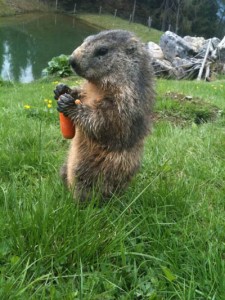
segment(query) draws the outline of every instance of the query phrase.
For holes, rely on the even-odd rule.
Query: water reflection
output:
[[[28,83],[34,80],[33,69],[33,67],[31,61],[30,56],[25,57],[27,61],[25,67],[20,66],[19,69],[20,69],[19,73],[18,78],[15,78],[13,74],[12,56],[10,47],[8,41],[4,41],[3,44],[3,54],[2,59],[1,74],[0,76],[2,79],[11,81],[18,80],[23,83]]]
[[[1,70],[1,78],[3,78],[5,80],[13,80],[13,77],[11,67],[11,55],[9,49],[9,45],[8,41],[4,41],[3,44],[3,57],[2,55],[3,60]]]
[[[24,16],[14,17],[7,26],[0,27],[0,77],[6,80],[19,81],[25,83],[27,83],[41,77],[41,71],[46,67],[48,62],[55,56],[62,54],[69,54],[73,51],[75,47],[79,45],[86,36],[96,32],[96,30],[72,18],[68,16],[60,15],[53,15],[33,15],[33,17]]]
[[[32,63],[31,62],[29,58],[28,58],[27,62],[27,66],[25,68],[21,68],[21,72],[19,77],[19,81],[23,83],[28,83],[34,80],[33,69]]]

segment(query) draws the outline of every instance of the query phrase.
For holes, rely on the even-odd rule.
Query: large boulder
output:
[[[219,38],[215,37],[214,36],[211,40],[213,48],[216,49],[221,41]]]
[[[214,59],[214,61],[216,57],[215,52],[215,50],[220,42],[220,39],[219,39],[215,37],[212,38],[204,41],[204,42],[201,48],[200,48],[196,57],[199,58],[203,58],[205,55],[210,41],[210,46],[208,56],[209,59]]]
[[[160,42],[160,46],[164,54],[165,58],[171,62],[172,62],[175,57],[186,58],[190,56],[193,56],[195,53],[194,49],[181,37],[172,32],[168,31],[166,31],[161,37]]]
[[[223,63],[225,63],[225,36],[220,42],[217,47],[216,50],[216,56],[219,61]]]
[[[164,55],[160,46],[157,44],[153,42],[149,42],[147,45],[149,51],[152,57],[158,59],[164,59]]]
[[[202,37],[198,37],[186,36],[183,38],[186,43],[192,48],[194,52],[198,53],[203,46],[205,42],[205,39]]]

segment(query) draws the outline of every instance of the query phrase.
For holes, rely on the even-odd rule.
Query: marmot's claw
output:
[[[62,95],[66,93],[70,93],[71,91],[71,89],[66,85],[61,83],[57,85],[54,91],[53,91],[55,95],[54,97],[57,101],[58,99],[61,95]]]
[[[71,95],[67,94],[64,94],[60,96],[58,101],[57,102],[57,106],[58,104],[57,109],[58,111],[63,113],[66,116],[68,116],[72,107],[72,110],[76,105],[74,99]]]

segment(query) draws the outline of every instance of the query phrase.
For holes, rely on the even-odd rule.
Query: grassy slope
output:
[[[5,16],[17,14],[17,13],[43,10],[43,11],[47,10],[47,6],[37,0],[12,0],[9,2],[8,0],[8,2],[4,0],[0,0],[0,16]]]
[[[168,101],[164,101],[164,95],[168,90],[191,95],[196,94],[206,100],[217,105],[223,111],[225,107],[224,100],[225,83],[222,81],[213,83],[183,82],[158,80],[157,84],[158,100],[156,110],[166,116],[157,121],[152,134],[147,141],[142,169],[124,196],[114,200],[100,209],[91,205],[84,209],[77,207],[59,180],[58,171],[69,144],[61,137],[58,125],[58,118],[53,101],[53,109],[47,108],[45,99],[52,99],[52,93],[55,83],[43,81],[25,85],[2,86],[0,100],[1,109],[0,117],[3,121],[0,128],[0,208],[0,299],[7,299],[191,299],[224,299],[225,292],[224,243],[224,231],[225,157],[224,153],[225,141],[224,127],[225,120],[222,114],[214,123],[208,123],[198,126],[191,122],[181,126],[168,121]],[[23,105],[31,105],[31,109],[25,109]],[[187,115],[184,109],[183,115],[184,121]]]
[[[116,17],[115,19],[113,15],[109,15],[101,14],[103,15],[87,14],[78,14],[78,16],[77,17],[91,24],[91,25],[105,29],[122,29],[129,30],[134,32],[145,42],[152,41],[154,42],[159,43],[160,36],[162,35],[162,32],[153,28],[149,30],[150,29],[146,26],[140,24],[134,23],[129,24],[128,20],[126,20]]]
[[[10,9],[10,8],[7,4],[6,6],[5,0],[0,0],[0,16],[5,15],[11,14],[12,13],[12,9]]]

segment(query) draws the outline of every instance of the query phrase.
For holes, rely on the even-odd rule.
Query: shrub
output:
[[[52,58],[51,61],[48,62],[48,67],[42,70],[42,75],[44,76],[48,76],[52,75],[56,76],[65,77],[72,75],[73,73],[68,63],[68,56],[63,54],[60,55]]]

